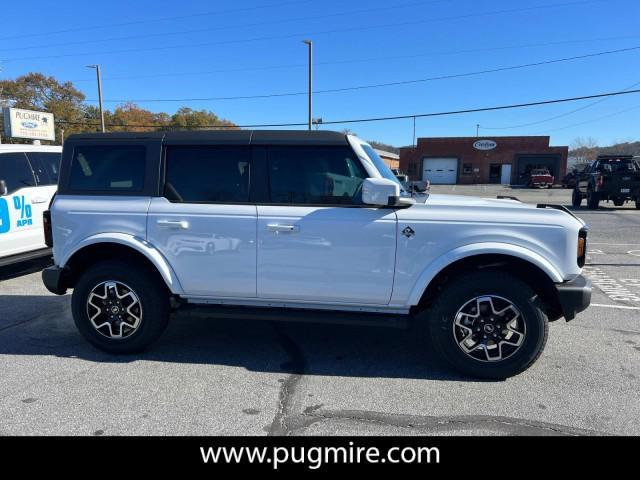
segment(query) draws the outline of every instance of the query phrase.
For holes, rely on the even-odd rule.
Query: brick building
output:
[[[511,137],[461,137],[419,138],[415,147],[403,147],[400,151],[400,169],[409,175],[410,180],[420,180],[429,179],[432,184],[474,184],[481,183],[526,184],[529,171],[534,168],[547,168],[558,182],[565,175],[567,167],[568,146],[549,146],[550,136],[515,136]]]
[[[394,153],[377,149],[374,149],[380,157],[390,168],[395,169],[399,169],[399,155]]]

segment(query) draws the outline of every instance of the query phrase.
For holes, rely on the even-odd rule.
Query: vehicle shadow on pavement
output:
[[[22,276],[42,271],[45,268],[53,264],[52,256],[40,258],[0,267],[0,281],[8,280]]]
[[[70,296],[44,296],[0,295],[0,355],[38,355],[74,358],[100,363],[127,363],[141,361],[172,363],[225,365],[245,368],[251,371],[290,374],[347,377],[375,377],[468,381],[479,381],[459,375],[442,365],[430,348],[425,332],[418,325],[406,330],[377,327],[362,327],[320,324],[280,323],[250,320],[245,321],[195,318],[182,314],[174,315],[165,333],[150,350],[136,355],[113,355],[102,352],[89,345],[77,332],[70,313]]]
[[[600,204],[597,209],[590,209],[583,205],[579,207],[575,207],[571,205],[565,205],[569,210],[573,212],[584,213],[591,213],[600,211],[603,212],[629,211],[640,211],[632,205],[617,207],[612,204],[611,205],[603,204],[605,205]]]

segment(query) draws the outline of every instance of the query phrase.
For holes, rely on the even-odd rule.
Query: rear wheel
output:
[[[72,310],[74,321],[79,331],[91,344],[104,351],[112,353],[134,353],[144,350],[157,340],[167,326],[170,312],[169,295],[166,289],[155,277],[152,273],[136,265],[131,265],[118,261],[110,261],[96,264],[83,273],[76,283],[72,297]]]
[[[548,333],[548,321],[546,315],[535,303],[536,296],[530,287],[514,276],[498,271],[473,272],[452,280],[438,297],[431,310],[428,323],[434,348],[454,369],[471,376],[490,379],[503,379],[521,373],[532,365],[543,351]]]
[[[592,188],[589,188],[587,192],[587,204],[589,209],[598,209],[600,200],[598,192],[594,192]]]
[[[574,188],[572,195],[572,206],[575,207],[580,207],[582,201],[582,197],[580,193],[577,188]]]

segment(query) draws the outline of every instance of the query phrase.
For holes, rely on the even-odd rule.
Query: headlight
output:
[[[586,259],[587,239],[587,229],[581,229],[579,233],[577,244],[577,262],[579,267],[583,267],[585,263]]]

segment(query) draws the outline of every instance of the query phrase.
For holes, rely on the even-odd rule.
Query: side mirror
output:
[[[0,180],[0,196],[4,196],[7,195],[8,191],[7,186],[5,180]]]
[[[363,203],[368,205],[385,206],[395,205],[395,204],[400,196],[400,187],[396,182],[383,178],[368,178],[363,181],[362,192],[362,197]]]

